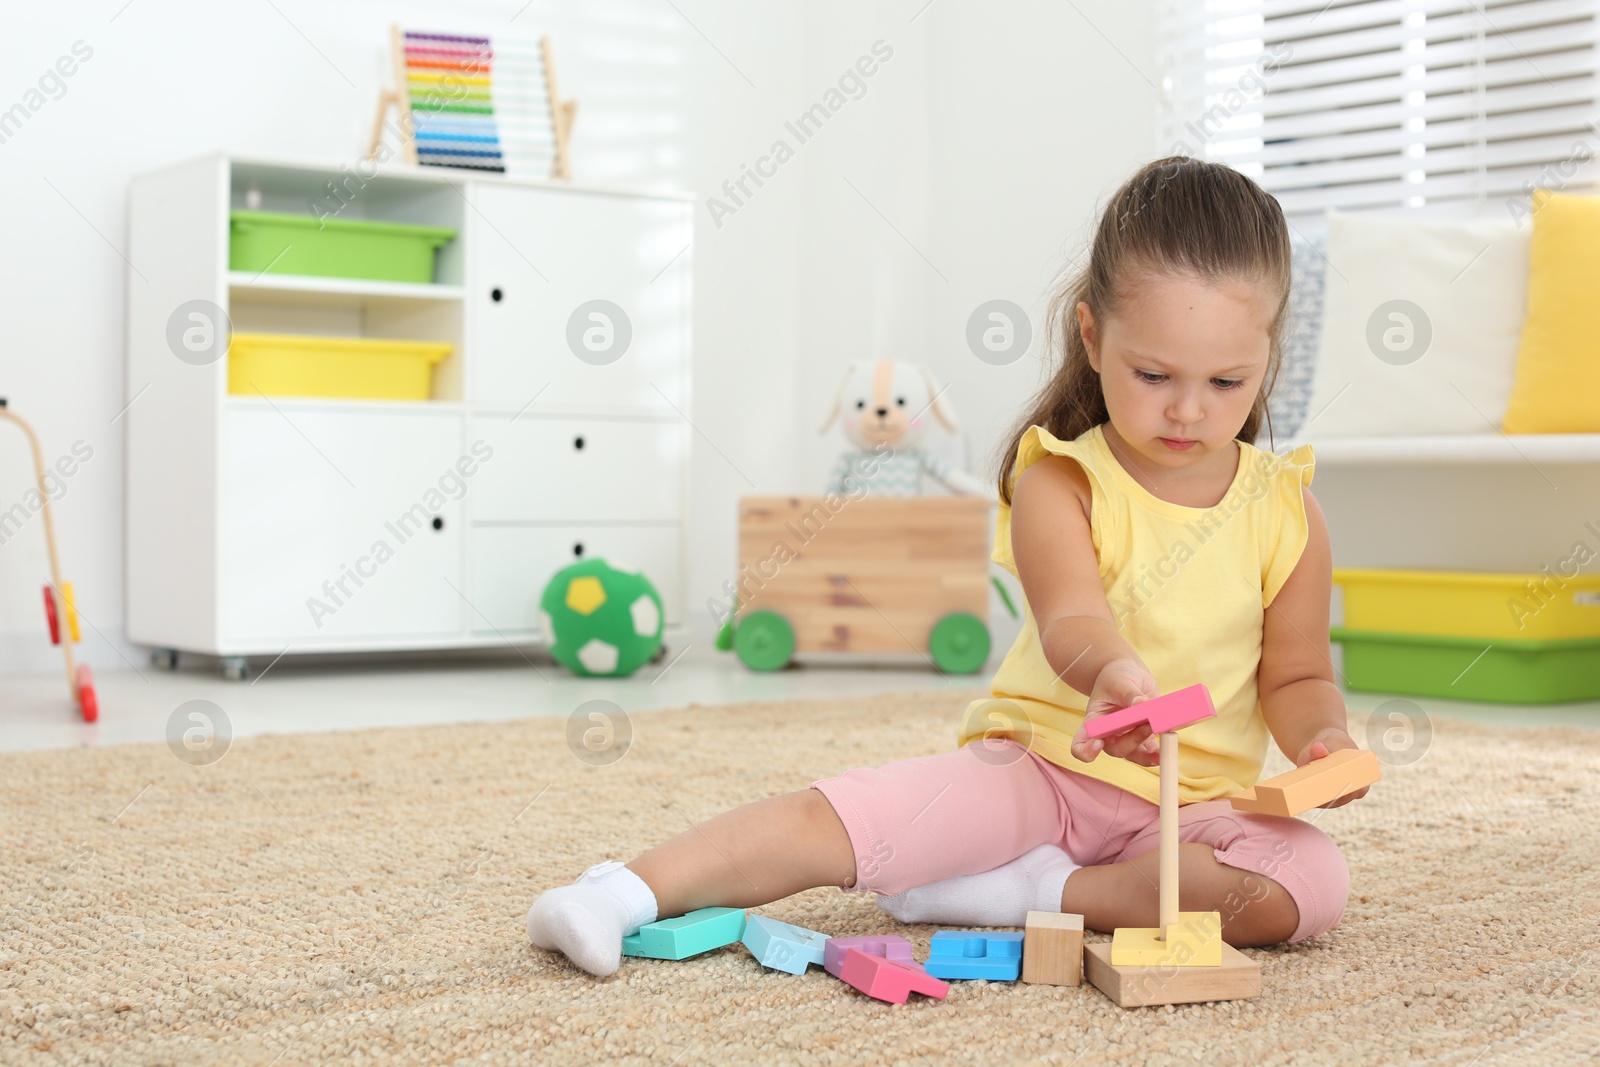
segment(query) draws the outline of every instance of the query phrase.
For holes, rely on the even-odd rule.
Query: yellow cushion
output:
[[[1600,198],[1556,193],[1543,189],[1533,192],[1533,231],[1531,239],[1527,310],[1517,357],[1514,383],[1502,428],[1507,433],[1573,433],[1600,432],[1600,317],[1600,301],[1595,298],[1600,285]]]

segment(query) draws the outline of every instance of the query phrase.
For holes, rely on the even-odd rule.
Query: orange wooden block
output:
[[[1025,983],[1077,986],[1081,984],[1082,974],[1084,928],[1082,915],[1077,914],[1030,911],[1026,918],[1022,978]]]
[[[1379,781],[1381,776],[1378,760],[1372,751],[1346,748],[1230,796],[1233,809],[1253,813],[1293,817]]]

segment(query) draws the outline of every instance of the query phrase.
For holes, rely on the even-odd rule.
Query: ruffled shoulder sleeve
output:
[[[1271,487],[1269,497],[1273,505],[1271,519],[1266,525],[1267,536],[1262,555],[1262,608],[1270,605],[1297,565],[1306,545],[1309,532],[1303,490],[1311,484],[1314,473],[1314,447],[1308,443],[1299,446],[1284,455],[1258,449],[1258,460],[1262,464],[1263,474]]]
[[[1091,529],[1093,544],[1103,572],[1107,561],[1102,547],[1108,541],[1113,521],[1110,511],[1103,474],[1097,469],[1097,453],[1093,445],[1095,436],[1101,432],[1097,426],[1072,441],[1061,441],[1042,426],[1034,425],[1025,432],[1020,441],[1008,483],[1014,491],[1016,482],[1027,468],[1046,455],[1066,456],[1076,460],[1086,473],[1092,490]],[[1014,576],[1018,576],[1011,544],[1011,508],[1002,501],[998,507],[992,560]]]

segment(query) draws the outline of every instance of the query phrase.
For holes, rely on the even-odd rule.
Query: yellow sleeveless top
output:
[[[1315,463],[1309,443],[1281,456],[1240,441],[1238,472],[1221,501],[1208,509],[1162,501],[1136,481],[1115,458],[1099,425],[1066,443],[1036,424],[1021,439],[1010,483],[1046,453],[1071,457],[1084,468],[1092,492],[1091,533],[1102,585],[1119,632],[1151,670],[1162,694],[1203,682],[1209,690],[1218,715],[1181,731],[1179,803],[1186,804],[1225,796],[1258,782],[1270,736],[1258,704],[1257,676],[1262,648],[1264,612],[1297,564],[1309,535],[1301,486],[1310,485]],[[1087,764],[1071,755],[1070,742],[1082,723],[1088,698],[1057,678],[1044,656],[1035,619],[1023,596],[1023,628],[991,683],[992,698],[972,703],[963,717],[959,745],[984,736],[1010,736],[1057,765],[1113,784],[1157,804],[1160,771],[1103,753]],[[1010,533],[1010,507],[999,504],[993,560],[1016,576]]]

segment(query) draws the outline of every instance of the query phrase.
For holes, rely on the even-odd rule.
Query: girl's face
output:
[[[1114,317],[1097,321],[1087,303],[1077,304],[1078,319],[1094,370],[1099,374],[1112,428],[1140,455],[1167,469],[1199,470],[1225,451],[1230,469],[1233,461],[1232,441],[1243,426],[1263,382],[1270,354],[1270,326],[1275,303],[1267,285],[1232,282],[1213,284],[1177,275],[1145,276]]]

